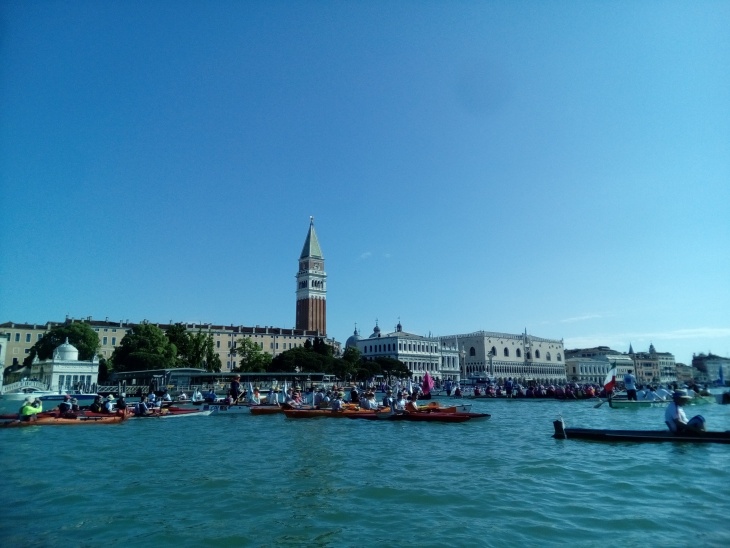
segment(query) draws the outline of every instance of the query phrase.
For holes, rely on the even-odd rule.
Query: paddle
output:
[[[594,408],[598,408],[604,404],[604,403],[609,402],[610,402],[611,399],[610,394],[607,400],[601,400],[598,404],[594,405]]]

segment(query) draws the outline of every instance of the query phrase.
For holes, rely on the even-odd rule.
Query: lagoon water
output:
[[[730,445],[598,443],[552,439],[552,421],[562,414],[567,426],[605,428],[662,428],[664,409],[616,410],[590,402],[475,400],[472,411],[492,413],[492,418],[459,424],[443,424],[322,419],[294,420],[279,416],[218,416],[127,421],[121,425],[58,428],[38,427],[0,430],[1,503],[0,540],[3,546],[33,547],[166,546],[286,546],[349,547],[394,545],[431,546],[556,546],[568,543],[580,546],[730,546]],[[704,414],[710,430],[730,430],[730,407],[713,404],[687,408],[687,415]]]

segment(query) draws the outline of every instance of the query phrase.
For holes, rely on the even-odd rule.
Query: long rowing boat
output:
[[[94,417],[81,416],[74,418],[61,418],[45,416],[40,417],[35,420],[27,421],[14,420],[2,422],[2,427],[19,427],[42,426],[61,426],[122,423],[126,417],[123,413],[119,415],[96,416]]]
[[[608,442],[678,442],[701,443],[715,443],[730,444],[730,431],[720,432],[704,432],[675,434],[667,430],[619,430],[576,428],[566,428],[563,421],[559,419],[554,421],[554,439],[572,439]]]

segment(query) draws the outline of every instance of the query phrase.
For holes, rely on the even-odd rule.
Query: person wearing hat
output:
[[[688,396],[686,390],[675,390],[673,396],[673,400],[667,407],[665,411],[665,422],[672,433],[699,432],[705,430],[705,419],[699,414],[688,421],[685,413],[682,407],[687,403],[691,401],[691,397]]]
[[[390,389],[388,389],[385,396],[383,398],[382,403],[383,407],[388,407],[392,409],[395,407],[396,401],[394,397],[393,396],[393,391]]]
[[[108,394],[105,400],[104,405],[104,412],[107,413],[114,413],[115,411],[114,402],[115,404],[115,399],[113,395],[112,394]]]

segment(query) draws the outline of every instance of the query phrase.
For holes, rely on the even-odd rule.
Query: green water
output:
[[[664,409],[615,410],[589,402],[476,400],[472,411],[492,413],[491,420],[452,424],[362,421],[343,419],[292,420],[281,416],[219,416],[129,421],[125,424],[88,427],[39,427],[0,430],[0,457],[3,518],[0,522],[2,546],[38,547],[77,546],[373,546],[377,545],[456,546],[556,546],[568,543],[583,546],[730,546],[730,445],[652,444],[606,444],[552,439],[552,421],[561,413],[569,427],[662,428]],[[710,405],[687,408],[688,415],[703,413],[711,430],[730,430],[730,406]]]

